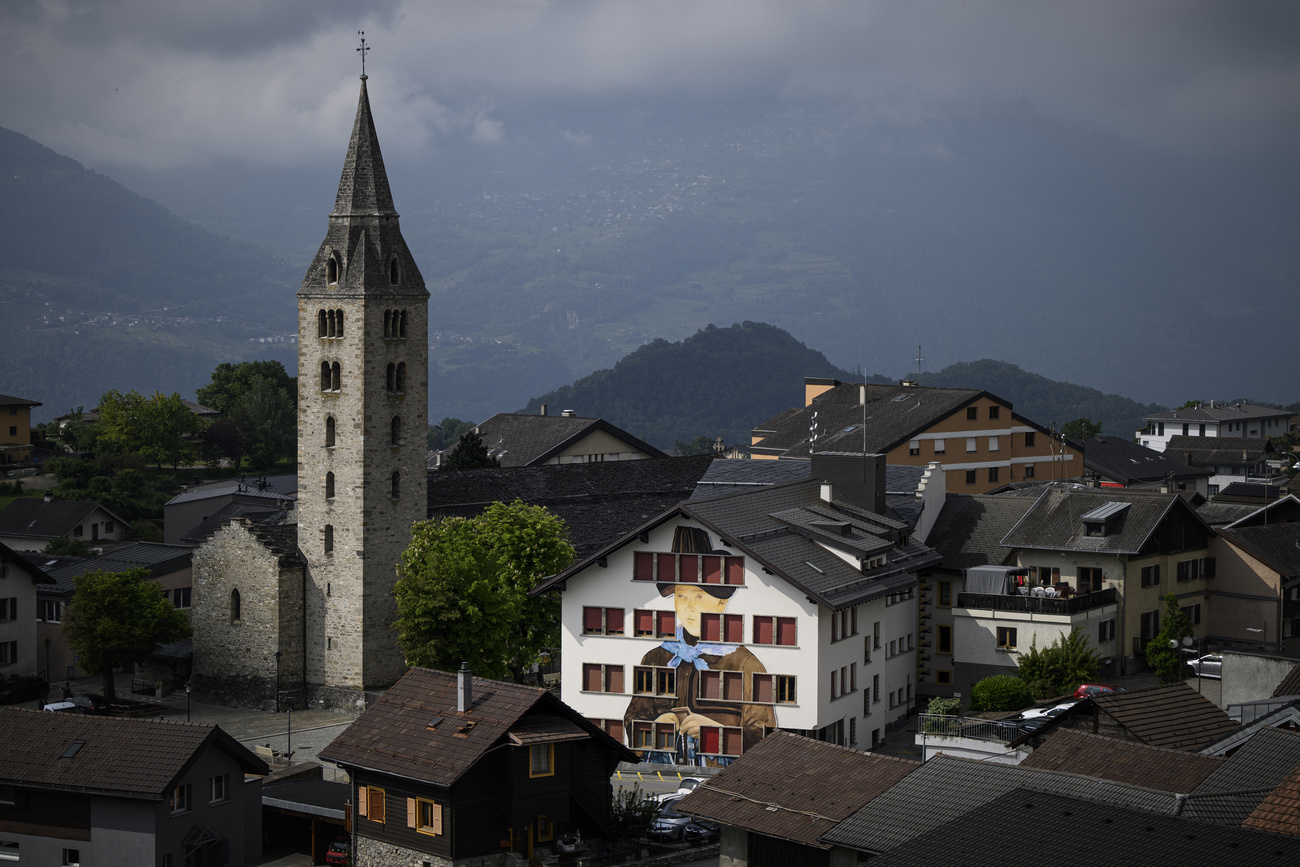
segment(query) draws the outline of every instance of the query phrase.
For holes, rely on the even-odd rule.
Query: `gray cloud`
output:
[[[356,92],[355,32],[364,28],[371,43],[372,100],[385,128],[385,150],[419,153],[442,136],[458,135],[487,146],[510,138],[511,132],[489,109],[493,96],[573,97],[687,92],[724,99],[733,94],[775,93],[793,102],[808,94],[840,99],[844,111],[898,120],[987,105],[1027,104],[1043,114],[1171,152],[1225,154],[1277,153],[1300,145],[1300,4],[1195,0],[934,3],[851,0],[668,0],[661,2],[498,0],[358,4],[317,0],[232,0],[218,4],[169,0],[47,0],[4,4],[0,25],[11,38],[0,63],[7,85],[0,99],[0,122],[88,163],[170,166],[234,159],[273,165],[336,158],[338,128],[349,125]]]

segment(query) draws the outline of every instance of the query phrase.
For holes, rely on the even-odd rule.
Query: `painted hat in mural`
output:
[[[730,555],[729,551],[714,549],[709,532],[699,527],[680,526],[675,529],[671,551],[676,554],[719,555]],[[698,582],[690,582],[693,586],[697,586],[716,598],[729,599],[735,592],[737,586],[720,583]],[[671,582],[656,582],[661,596],[669,596],[673,594],[676,584]]]

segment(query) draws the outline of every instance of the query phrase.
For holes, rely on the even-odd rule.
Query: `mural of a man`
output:
[[[632,734],[634,721],[672,724],[677,732],[677,759],[691,763],[699,751],[700,727],[705,726],[737,727],[741,729],[743,747],[747,750],[764,737],[764,727],[775,727],[775,714],[771,704],[753,704],[753,675],[766,673],[765,667],[749,649],[742,645],[701,642],[703,616],[707,614],[722,614],[737,587],[732,585],[705,583],[664,583],[657,584],[660,595],[673,597],[677,634],[645,654],[640,665],[675,669],[676,696],[635,695],[630,701],[625,716],[626,731]],[[726,701],[716,698],[702,698],[701,675],[710,672],[742,672],[742,702]],[[679,533],[673,548],[680,550],[683,534]]]

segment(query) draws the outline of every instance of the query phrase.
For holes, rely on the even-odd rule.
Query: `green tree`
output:
[[[397,602],[399,642],[408,663],[449,671],[457,670],[461,661],[470,661],[479,676],[501,678],[510,672],[518,682],[544,649],[557,645],[559,636],[559,601],[549,597],[530,597],[528,593],[539,581],[571,564],[574,555],[563,522],[543,509],[517,501],[510,505],[495,503],[475,519],[453,518],[416,523],[410,547],[403,553],[394,590]]]
[[[71,413],[72,417],[57,433],[67,447],[76,451],[91,451],[95,449],[98,436],[98,425],[84,418],[83,408],[79,406],[76,410]]]
[[[167,396],[158,391],[143,406],[143,427],[139,434],[139,452],[143,458],[155,464],[160,472],[163,464],[170,464],[175,472],[181,461],[192,454],[188,439],[198,430],[199,420],[184,403],[177,392]]]
[[[100,400],[98,426],[99,430],[98,447],[107,452],[140,452],[144,430],[147,422],[146,399],[137,391],[133,390],[124,394],[112,389],[103,395]]]
[[[433,450],[443,450],[457,443],[462,435],[474,427],[474,423],[451,417],[444,417],[440,423],[428,426],[427,443],[427,448]]]
[[[1019,675],[1021,679],[1032,684],[1040,680],[1049,681],[1053,690],[1051,696],[1073,691],[1079,684],[1096,679],[1100,666],[1100,658],[1082,630],[1075,629],[1067,636],[1061,635],[1048,647],[1041,649],[1037,648],[1035,638],[1028,651],[1019,655]]]
[[[673,449],[676,454],[681,456],[692,455],[707,455],[713,453],[715,439],[704,435],[700,435],[688,440],[677,439],[673,441]]]
[[[276,388],[281,388],[290,395],[296,407],[297,379],[289,376],[281,362],[272,360],[263,360],[235,363],[222,363],[215,368],[211,376],[211,383],[196,390],[196,398],[199,403],[224,415],[228,416],[253,387],[255,380],[262,379],[269,381]]]
[[[1080,442],[1085,439],[1099,437],[1102,433],[1102,423],[1093,421],[1085,417],[1079,417],[1065,424],[1062,429],[1062,434],[1068,439],[1076,442]]]
[[[58,556],[85,557],[97,556],[93,547],[89,542],[82,539],[75,539],[64,536],[53,539],[42,549],[42,553]]]
[[[75,578],[75,589],[64,627],[68,643],[78,655],[83,668],[90,673],[103,676],[103,695],[111,700],[114,696],[113,670],[146,661],[160,646],[191,636],[192,632],[188,618],[168,601],[145,568],[121,572],[90,571]]]
[[[1159,633],[1148,643],[1146,653],[1147,663],[1156,674],[1161,683],[1171,683],[1183,680],[1187,670],[1181,651],[1183,638],[1194,636],[1193,625],[1184,611],[1179,607],[1177,597],[1172,593],[1165,595],[1166,608]]]
[[[614,791],[610,811],[610,821],[612,836],[616,846],[643,836],[658,817],[662,804],[648,793],[641,790],[638,783],[634,783],[632,787]]]
[[[501,466],[498,458],[490,456],[477,431],[471,429],[460,436],[455,448],[446,455],[441,465],[440,470],[450,471]]]
[[[205,458],[211,462],[220,457],[229,458],[237,471],[247,456],[253,468],[259,471],[270,470],[279,460],[293,457],[297,436],[297,379],[289,376],[280,361],[264,360],[233,364],[224,362],[215,368],[209,384],[198,389],[196,395],[199,403],[222,414],[223,418],[214,423],[206,433],[204,441]]]
[[[1018,677],[1007,675],[994,675],[982,679],[971,687],[971,710],[975,712],[998,711],[1015,711],[1026,707],[1032,703],[1032,695],[1028,683]]]

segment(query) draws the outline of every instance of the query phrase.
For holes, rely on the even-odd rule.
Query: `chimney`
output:
[[[810,455],[812,478],[826,480],[826,485],[833,486],[835,493],[841,498],[873,512],[883,514],[885,510],[885,456],[881,454],[869,454],[842,452],[823,452]],[[826,499],[824,485],[822,498]]]
[[[832,485],[830,481],[826,480],[821,483],[820,488],[820,499],[825,502],[830,503],[832,500]]]
[[[575,416],[576,414],[575,410],[571,409],[566,409],[562,411],[562,416],[566,418],[570,418]]]
[[[866,400],[866,385],[864,384],[860,386],[859,395],[859,405],[865,405],[867,401]]]
[[[457,673],[457,708],[460,713],[467,713],[472,705],[472,675],[468,666],[467,662],[463,662]]]
[[[548,416],[548,404],[540,404],[540,416]]]

